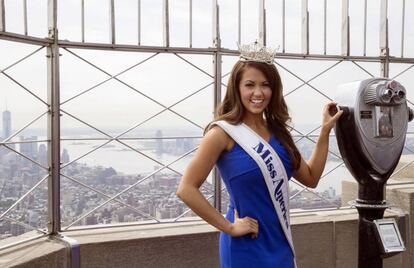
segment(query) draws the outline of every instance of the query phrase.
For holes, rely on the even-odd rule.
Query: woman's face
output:
[[[262,114],[268,105],[271,99],[272,93],[271,87],[269,82],[263,73],[259,70],[255,68],[251,67],[247,67],[247,68],[242,75],[239,87],[240,92],[241,100],[246,112],[255,115]]]

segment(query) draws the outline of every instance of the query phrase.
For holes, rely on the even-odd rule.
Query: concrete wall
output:
[[[56,267],[67,268],[68,266],[68,251],[64,245],[46,236],[46,237],[39,238],[33,241],[29,242],[0,251],[0,267],[13,267],[24,268],[28,267],[35,268],[39,267],[52,268]],[[27,233],[23,236],[35,235],[35,232]],[[2,244],[7,243],[13,241],[2,241]]]
[[[217,249],[218,241],[218,232],[202,232],[189,234],[164,236],[140,239],[134,239],[118,241],[108,241],[101,243],[95,243],[85,244],[81,246],[81,257],[80,262],[82,267],[151,267],[155,268],[162,267],[218,267],[219,262]]]

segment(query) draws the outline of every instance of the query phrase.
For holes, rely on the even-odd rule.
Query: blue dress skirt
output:
[[[290,268],[294,267],[293,253],[284,234],[267,189],[262,173],[254,160],[236,143],[229,152],[224,152],[216,162],[230,197],[230,202],[228,212],[226,217],[230,222],[234,222],[234,210],[236,209],[240,218],[248,216],[258,220],[259,224],[259,233],[257,238],[253,239],[248,235],[240,237],[232,237],[225,233],[221,232],[219,245],[220,251],[220,263],[222,268],[241,268],[246,267],[250,268],[254,267],[267,268]],[[291,177],[292,170],[290,161],[286,150],[276,138],[272,135],[269,143],[278,154],[283,163],[289,178]]]

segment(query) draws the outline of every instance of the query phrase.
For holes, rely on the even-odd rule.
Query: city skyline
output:
[[[102,165],[95,162],[81,161],[71,162],[72,149],[89,143],[72,141],[72,146],[62,147],[61,160],[61,183],[62,225],[70,225],[75,221],[74,225],[88,225],[143,221],[158,219],[172,219],[183,216],[194,216],[193,212],[186,212],[187,208],[175,194],[176,188],[189,158],[187,156],[180,166],[171,166],[171,170],[160,171],[148,177],[155,170],[160,169],[160,165],[153,162],[148,166],[136,172],[122,172],[114,165],[116,157],[108,157],[119,153],[124,155],[122,161],[126,163],[130,160],[125,151],[118,151],[115,146],[104,146],[101,150],[108,150],[105,157],[110,165]],[[6,148],[2,148],[4,153],[0,154],[0,201],[0,213],[2,213],[35,184],[46,178],[48,172],[32,162],[14,153]],[[0,239],[22,234],[33,228],[42,228],[47,222],[47,185],[44,181],[38,186],[36,191],[25,198],[21,203],[6,215],[10,218],[23,224],[18,224],[12,221],[0,221]],[[171,155],[170,160],[191,150],[195,147],[195,140],[191,138],[163,139],[163,130],[154,130],[155,140],[138,142],[138,147],[147,154],[152,155],[160,161],[164,161],[167,155]],[[305,192],[297,194],[299,190],[294,187],[291,190],[291,196],[296,196],[291,200],[292,208],[305,209],[310,208],[339,206],[341,197],[336,194],[337,190],[330,185],[327,189],[316,194]],[[42,166],[47,167],[47,144],[37,142],[38,136],[19,137],[17,152],[38,162]],[[119,202],[111,203],[94,212],[88,212],[106,200],[104,194],[111,196],[142,180],[143,182],[121,195]],[[212,178],[208,178],[202,188],[203,195],[210,196],[213,192]],[[2,133],[7,132],[12,123],[12,113],[8,112],[3,119],[2,126],[6,126],[6,130],[2,129]],[[225,212],[228,202],[228,194],[223,194],[222,205]],[[85,188],[79,182],[93,188]],[[82,221],[77,219],[83,217]]]

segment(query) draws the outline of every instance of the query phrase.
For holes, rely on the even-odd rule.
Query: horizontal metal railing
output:
[[[309,48],[311,35],[310,20],[313,16],[322,15],[322,22],[318,31],[322,32],[323,51],[321,56],[330,56],[327,51],[328,37],[327,26],[333,18],[328,16],[328,9],[334,8],[341,12],[341,56],[350,56],[350,37],[354,36],[350,24],[354,18],[361,21],[362,35],[357,37],[363,39],[362,50],[362,56],[367,56],[367,26],[368,10],[372,11],[373,2],[369,4],[367,0],[359,1],[341,0],[340,5],[324,0],[316,1],[313,5],[318,6],[318,14],[309,11],[309,0],[301,0],[301,12],[300,19],[302,32],[298,37],[302,42],[302,53],[298,53],[298,56],[312,54]],[[136,45],[123,45],[116,41],[117,22],[118,18],[114,15],[119,1],[113,0],[102,1],[102,5],[108,5],[109,13],[109,38],[107,44],[97,44],[86,42],[86,16],[93,16],[93,10],[87,9],[84,0],[79,0],[80,10],[78,9],[80,21],[80,44],[94,49],[116,47],[120,49],[145,49],[142,40],[142,18],[143,8],[149,8],[142,5],[141,0],[136,1],[136,9],[130,9],[131,14],[135,13],[136,17],[137,39]],[[258,21],[259,35],[257,39],[263,41],[267,40],[268,30],[268,25],[272,25],[272,29],[280,26],[281,34],[281,54],[289,52],[286,46],[286,30],[290,22],[286,16],[287,10],[291,11],[296,5],[286,6],[286,0],[272,2],[261,0],[257,2],[259,7]],[[27,15],[28,13],[27,0],[23,0],[20,22],[23,26],[22,34],[8,32],[6,15],[6,7],[3,0],[0,3],[0,32],[3,39],[9,39],[18,41],[31,42],[39,44],[45,44],[53,42],[48,38],[38,38],[31,36],[28,26],[30,22]],[[239,0],[231,5],[235,12],[231,14],[229,10],[221,11],[217,1],[211,0],[212,12],[221,12],[223,16],[232,15],[237,17],[237,24],[234,29],[237,34],[235,42],[242,42],[243,13],[249,6],[246,2]],[[399,58],[405,58],[407,46],[406,29],[405,25],[407,21],[411,17],[411,13],[407,14],[406,5],[407,0],[402,0],[399,13],[391,15],[401,17],[400,25]],[[169,0],[163,0],[158,8],[162,11],[162,21],[163,41],[159,48],[170,46],[171,19],[170,21],[171,7]],[[387,46],[388,29],[386,26],[388,22],[388,5],[392,3],[387,0],[381,0],[379,4],[381,13],[379,25],[380,47]],[[187,51],[200,52],[200,47],[193,50],[194,26],[194,8],[198,3],[188,0],[188,18],[186,22],[188,26]],[[350,4],[363,11],[362,17],[350,13]],[[269,15],[276,8],[281,9],[279,18]],[[212,44],[206,44],[206,47],[216,47]],[[70,45],[77,45],[76,42],[69,42]],[[62,40],[61,45],[67,42]],[[329,16],[334,11],[330,10]],[[378,50],[378,56],[382,51]],[[147,47],[152,49],[153,45]]]

